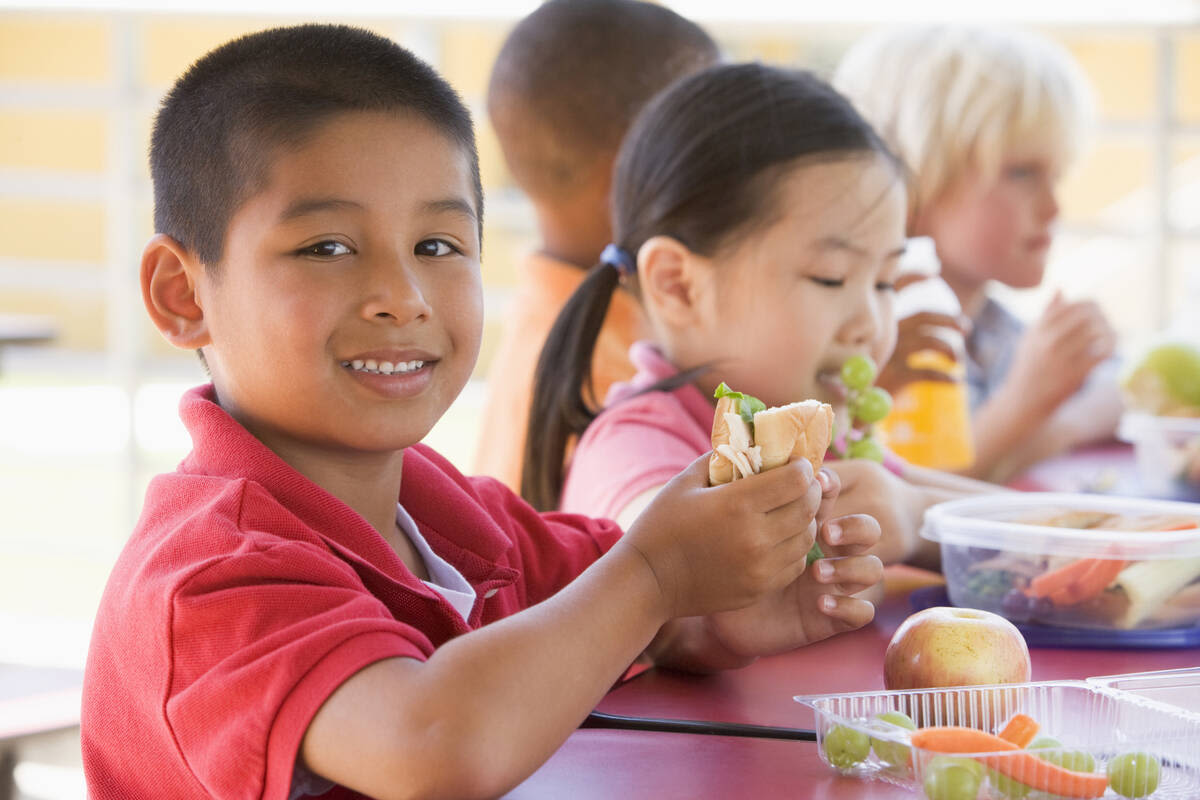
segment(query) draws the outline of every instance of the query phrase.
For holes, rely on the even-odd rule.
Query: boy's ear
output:
[[[637,255],[639,288],[646,304],[654,308],[657,316],[676,327],[689,326],[699,312],[697,304],[698,257],[674,237],[659,235],[646,240],[639,249]]]
[[[197,296],[197,281],[204,268],[183,245],[171,237],[160,233],[153,236],[144,249],[141,262],[140,279],[144,304],[155,326],[171,344],[184,349],[196,349],[209,343],[209,337],[202,307]]]

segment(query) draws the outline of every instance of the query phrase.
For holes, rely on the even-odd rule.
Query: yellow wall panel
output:
[[[1088,33],[1062,37],[1061,41],[1077,60],[1087,76],[1095,94],[1099,113],[1105,118],[1115,120],[1144,120],[1152,114],[1154,99],[1155,64],[1154,41],[1150,36],[1143,34]]]
[[[490,287],[511,287],[517,284],[518,264],[537,246],[537,238],[535,234],[504,229],[493,225],[489,226],[485,225],[482,276],[484,285]]]
[[[0,256],[16,259],[40,259],[102,262],[105,255],[105,214],[102,204],[0,198]]]
[[[113,74],[110,47],[111,22],[106,18],[57,15],[24,15],[2,14],[0,18],[0,80],[23,82],[60,82],[103,84],[110,82]]]
[[[469,102],[485,97],[492,66],[507,33],[506,29],[498,26],[460,25],[446,26],[443,35],[442,64],[435,65],[443,75]]]
[[[486,112],[481,109],[475,113],[477,144],[480,161],[481,178],[485,193],[490,194],[504,187],[515,185],[505,163],[498,139],[494,129],[486,118]]]
[[[1178,35],[1175,40],[1176,58],[1175,114],[1179,120],[1194,124],[1200,121],[1200,34]]]
[[[52,318],[59,332],[52,344],[56,348],[99,351],[104,349],[106,338],[104,302],[103,293],[59,292],[44,290],[6,290],[0,291],[0,309]]]
[[[105,169],[107,140],[106,118],[102,113],[84,111],[0,110],[0,166],[83,172],[101,172]]]
[[[201,17],[148,17],[142,25],[143,59],[141,67],[141,80],[149,86],[168,87],[197,59],[212,49],[232,39],[245,34],[284,23],[279,21]]]
[[[1063,183],[1060,193],[1060,201],[1066,215],[1073,220],[1082,220],[1096,217],[1108,207],[1138,188],[1145,186],[1149,179],[1152,161],[1148,144],[1144,140],[1110,138],[1093,145]],[[1129,220],[1129,224],[1143,224],[1145,220]]]

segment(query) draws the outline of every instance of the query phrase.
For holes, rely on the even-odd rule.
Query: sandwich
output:
[[[815,473],[821,466],[833,435],[834,413],[831,405],[814,400],[808,400],[777,407],[768,408],[758,399],[730,389],[722,382],[714,395],[718,401],[711,434],[712,454],[709,461],[710,485],[720,485],[786,464],[796,455],[809,460]]]

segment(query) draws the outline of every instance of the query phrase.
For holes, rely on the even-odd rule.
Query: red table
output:
[[[915,794],[883,782],[840,777],[820,760],[814,743],[655,732],[578,730],[542,768],[508,796],[521,800],[532,798],[692,798],[905,798],[911,800]],[[793,695],[883,690],[882,657],[890,636],[909,612],[907,592],[918,572],[892,569],[889,575],[889,594],[871,626],[787,654],[763,659],[741,670],[703,677],[651,670],[615,688],[600,705],[600,711],[627,715],[734,722],[811,728],[814,721],[810,709],[793,701]],[[1200,665],[1200,649],[1139,651],[1032,649],[1033,680],[1064,679]]]

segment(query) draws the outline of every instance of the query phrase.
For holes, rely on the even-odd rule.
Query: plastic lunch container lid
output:
[[[921,536],[944,544],[1040,554],[1082,557],[1101,557],[1143,560],[1200,557],[1200,529],[1174,531],[1128,531],[1060,528],[1025,523],[1021,521],[1039,514],[1080,510],[1139,515],[1159,514],[1191,517],[1200,522],[1200,503],[1069,493],[1004,493],[952,500],[931,507],[926,511]]]
[[[1142,412],[1126,412],[1121,417],[1118,432],[1118,438],[1128,442],[1134,442],[1145,432],[1180,434],[1193,434],[1200,435],[1200,417],[1187,417],[1157,416]]]

